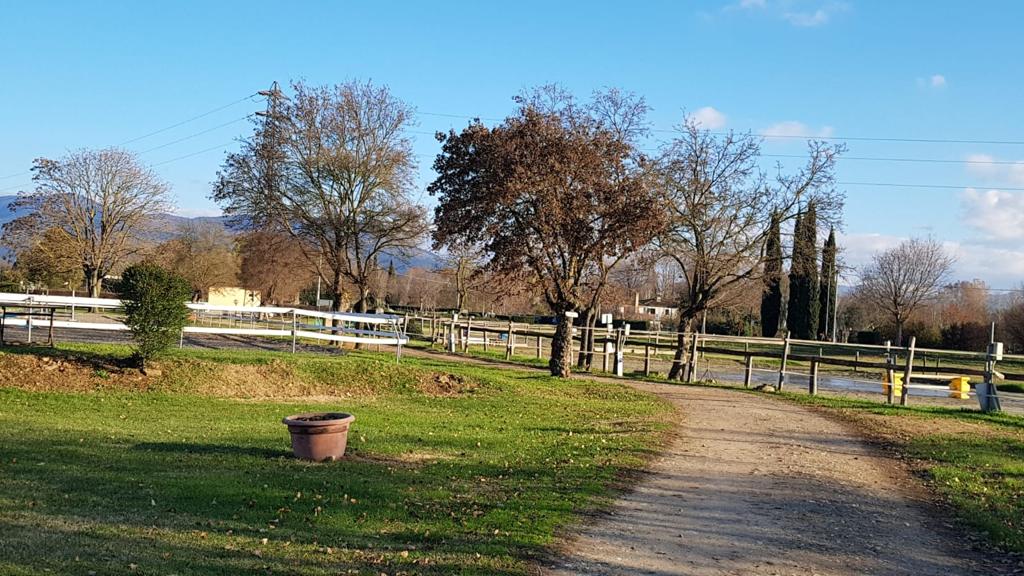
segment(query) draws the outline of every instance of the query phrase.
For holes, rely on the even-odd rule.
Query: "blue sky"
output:
[[[26,187],[31,159],[81,147],[122,145],[135,151],[172,185],[180,213],[191,215],[217,212],[207,195],[225,150],[250,129],[243,118],[263,105],[245,97],[277,80],[303,79],[316,84],[368,78],[386,85],[420,111],[415,137],[423,186],[431,179],[430,162],[438,147],[429,134],[467,121],[438,114],[499,118],[512,111],[511,97],[525,87],[557,81],[583,97],[594,89],[612,85],[644,95],[653,109],[650,119],[656,128],[670,128],[690,112],[716,130],[736,129],[778,135],[944,140],[940,142],[853,140],[837,174],[848,197],[842,241],[848,263],[860,264],[874,251],[908,236],[934,235],[958,255],[957,276],[985,279],[998,288],[1016,288],[1024,278],[1024,164],[1000,163],[1024,160],[1024,144],[964,143],[947,140],[1024,141],[1022,49],[1018,39],[1024,3],[915,2],[786,0],[736,0],[732,2],[288,2],[22,2],[0,1],[0,70],[4,87],[0,118],[0,196]],[[766,138],[764,166],[794,167],[806,144],[799,139]],[[145,138],[139,137],[221,107],[216,113]],[[918,188],[867,186],[862,183],[946,186]],[[899,162],[895,158],[946,162]]]

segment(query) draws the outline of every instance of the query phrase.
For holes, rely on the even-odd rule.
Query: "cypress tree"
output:
[[[832,228],[822,250],[822,262],[821,266],[819,307],[820,311],[818,326],[827,341],[833,329],[834,315],[837,304],[837,288],[838,276],[836,270],[837,246],[834,228]]]
[[[760,312],[762,337],[775,337],[779,329],[782,310],[782,251],[780,225],[780,219],[777,212],[773,212],[765,248],[764,273],[764,289],[762,295]]]
[[[790,280],[788,306],[787,326],[795,339],[816,339],[819,311],[819,295],[816,238],[816,209],[813,203],[809,203],[804,213],[798,216],[794,232],[793,252],[789,276]]]

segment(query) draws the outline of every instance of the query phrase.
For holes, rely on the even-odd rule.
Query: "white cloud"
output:
[[[993,177],[997,175],[999,166],[993,163],[997,161],[993,156],[981,153],[974,153],[968,155],[965,159],[967,172],[974,175],[988,177]]]
[[[946,79],[944,75],[939,74],[935,74],[930,77],[929,82],[932,88],[941,88],[946,86]]]
[[[963,242],[943,241],[942,244],[947,252],[955,258],[953,270],[950,275],[950,279],[982,279],[994,287],[1010,287],[1019,286],[1024,275],[1024,251],[1009,247],[995,246],[988,242],[967,240]],[[839,235],[838,241],[841,251],[841,256],[845,265],[853,268],[853,272],[844,275],[843,281],[852,284],[856,284],[861,270],[868,264],[875,253],[894,247],[907,238],[904,237],[877,233],[849,233]]]
[[[833,135],[834,131],[831,126],[824,126],[816,130],[801,122],[795,121],[783,121],[767,127],[759,132],[765,138],[779,137],[777,138],[802,138],[829,137]]]
[[[844,2],[836,0],[829,0],[824,2],[811,0],[738,0],[723,7],[720,12],[729,13],[766,14],[773,18],[779,19],[797,27],[817,27],[828,23],[836,13],[847,10],[849,6]]]
[[[894,247],[906,238],[878,233],[842,233],[836,240],[842,251],[842,257],[845,264],[858,270],[868,263],[874,254]]]
[[[966,171],[973,176],[980,177],[990,181],[993,188],[997,188],[1001,185],[1016,187],[1024,186],[1024,160],[1011,161],[999,159],[991,155],[982,153],[972,153],[965,158],[966,164]]]
[[[725,126],[727,121],[726,115],[713,107],[707,106],[699,109],[688,116],[689,119],[695,122],[705,129],[710,130],[716,130]]]
[[[984,239],[997,241],[1024,240],[1024,193],[1004,191],[993,189],[982,191],[968,187],[961,195],[961,206],[964,222],[979,232]]]
[[[829,21],[830,15],[824,8],[820,8],[812,12],[788,12],[783,14],[783,18],[791,24],[798,27],[814,27],[822,25]]]

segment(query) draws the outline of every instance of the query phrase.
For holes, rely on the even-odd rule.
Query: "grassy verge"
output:
[[[609,489],[658,450],[671,408],[654,398],[614,384],[556,380],[540,375],[407,357],[398,366],[389,355],[353,353],[337,357],[245,351],[177,351],[162,362],[163,376],[148,379],[117,368],[116,359],[126,348],[77,345],[42,351],[48,360],[23,348],[0,352],[0,365],[21,369],[29,359],[54,378],[22,384],[14,371],[0,374],[0,505],[0,574],[152,574],[343,573],[524,574],[560,528],[611,494]],[[306,464],[290,458],[287,432],[279,420],[288,413],[336,408],[356,414],[347,459],[331,464]],[[61,391],[62,379],[77,391]]]
[[[983,533],[1000,548],[1024,553],[1024,418],[1003,413],[987,414],[969,410],[935,407],[894,407],[868,401],[785,393],[784,397],[789,401],[820,407],[851,421],[860,429],[908,458],[937,494],[966,522]]]

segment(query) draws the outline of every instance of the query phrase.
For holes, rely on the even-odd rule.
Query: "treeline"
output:
[[[334,87],[293,83],[287,91],[275,84],[262,94],[267,103],[238,152],[227,154],[211,192],[237,234],[214,225],[187,223],[168,240],[154,239],[154,215],[168,209],[169,188],[129,152],[115,149],[73,152],[58,160],[38,160],[34,166],[36,189],[20,195],[16,207],[29,213],[4,227],[4,241],[17,254],[13,273],[50,286],[83,284],[96,295],[105,280],[132,262],[146,259],[186,277],[198,298],[215,285],[237,285],[260,291],[268,304],[329,299],[332,308],[368,311],[393,306],[488,311],[496,314],[537,313],[558,320],[550,371],[562,376],[590,361],[583,355],[573,359],[570,336],[573,326],[594,326],[605,310],[640,313],[639,292],[652,299],[645,309],[672,309],[670,321],[679,334],[671,377],[682,377],[689,334],[724,312],[743,310],[745,327],[770,336],[786,331],[799,338],[829,338],[852,325],[837,289],[840,266],[834,228],[840,224],[844,197],[835,187],[835,166],[844,146],[811,140],[802,165],[789,171],[761,169],[761,138],[749,133],[716,133],[685,117],[671,136],[652,150],[645,99],[613,88],[582,99],[556,86],[544,86],[516,95],[514,112],[498,123],[471,121],[464,128],[436,134],[440,149],[433,163],[433,214],[418,200],[411,136],[415,110],[383,86],[354,80]],[[915,240],[895,252],[880,254],[863,275],[860,293],[902,331],[941,286],[950,262],[930,251],[935,242]],[[429,245],[441,263],[437,268],[394,270]],[[915,271],[913,294],[886,294],[887,287],[906,284],[906,270]]]

